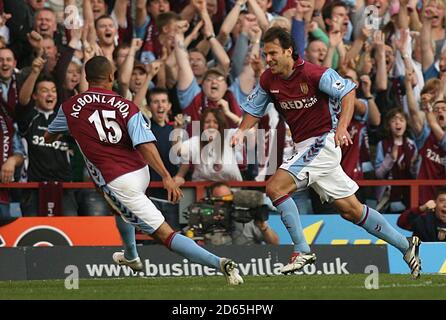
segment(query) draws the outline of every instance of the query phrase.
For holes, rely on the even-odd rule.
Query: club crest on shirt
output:
[[[306,95],[307,93],[308,95],[309,90],[308,85],[307,83],[300,83],[300,88],[302,93]]]

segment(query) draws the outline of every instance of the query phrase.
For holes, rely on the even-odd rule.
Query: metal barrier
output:
[[[395,186],[410,187],[410,202],[412,208],[418,206],[419,196],[419,186],[446,186],[446,180],[358,180],[357,182],[359,186],[363,187],[368,186]],[[195,189],[195,195],[197,201],[205,197],[206,193],[206,188],[210,186],[213,182],[205,181],[207,182],[186,182],[182,187]],[[266,182],[249,181],[231,181],[227,183],[232,187],[246,187],[264,189],[266,185]],[[30,182],[28,183],[16,183],[0,184],[0,188],[29,189],[39,189],[39,182]],[[75,189],[96,188],[93,182],[63,182],[63,188],[70,189]],[[151,182],[149,187],[156,188],[163,188],[162,182]]]

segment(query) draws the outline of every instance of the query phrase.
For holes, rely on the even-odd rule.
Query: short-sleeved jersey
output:
[[[146,163],[140,153],[135,150],[136,145],[148,142],[156,141],[150,127],[135,104],[121,97],[112,91],[98,88],[90,88],[88,91],[73,97],[62,104],[56,119],[50,125],[49,132],[55,133],[69,130],[70,134],[74,137],[86,159],[87,166],[94,181],[101,186],[124,174],[135,171],[144,167]]]
[[[27,106],[18,106],[17,111],[19,132],[24,141],[28,162],[25,166],[26,178],[28,182],[57,181],[63,181],[67,182],[72,181],[72,172],[69,155],[70,151],[70,137],[64,137],[52,143],[45,143],[44,135],[49,125],[57,116],[55,111],[45,111],[34,106],[34,103]]]
[[[291,130],[294,142],[298,143],[312,137],[320,136],[335,129],[338,121],[337,117],[341,110],[341,99],[355,88],[355,84],[350,80],[342,78],[333,70],[313,64],[298,58],[294,65],[294,71],[289,78],[285,79],[278,75],[273,74],[269,68],[261,75],[260,82],[248,97],[246,102],[240,107],[246,112],[256,117],[262,117],[265,113],[268,103],[273,102],[277,110],[285,119]]]
[[[425,122],[422,133],[418,136],[417,136],[415,141],[417,145],[421,159],[420,168],[417,179],[445,179],[446,176],[445,171],[446,145],[446,134],[441,142],[437,140],[427,124]],[[420,204],[425,204],[428,200],[435,199],[436,193],[436,187],[426,186],[420,188]]]

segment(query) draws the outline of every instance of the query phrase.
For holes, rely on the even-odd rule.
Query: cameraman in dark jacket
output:
[[[446,188],[439,188],[437,192],[436,200],[430,200],[425,204],[417,208],[408,209],[400,215],[397,222],[398,226],[407,230],[413,231],[413,234],[419,237],[421,241],[431,242],[446,241]]]
[[[232,240],[232,244],[243,245],[260,244],[264,243],[278,245],[279,243],[279,238],[277,234],[267,223],[265,215],[259,214],[252,220],[246,223],[237,222],[233,220],[232,223],[232,230],[231,234]],[[218,182],[211,185],[210,190],[211,197],[216,198],[223,198],[232,195],[232,192],[229,186],[223,182]]]

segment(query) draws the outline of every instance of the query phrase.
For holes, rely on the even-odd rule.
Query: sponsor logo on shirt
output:
[[[281,108],[287,110],[292,109],[296,109],[296,110],[309,108],[318,102],[316,95],[311,97],[307,97],[299,100],[289,101],[280,101],[279,103]]]
[[[339,91],[342,91],[345,87],[345,86],[341,80],[336,80],[333,84],[333,88],[334,88]]]
[[[270,93],[274,94],[278,94],[280,91],[277,89],[272,89],[271,88]]]
[[[442,165],[444,161],[438,153],[429,148],[427,148],[426,153],[426,157],[431,161],[438,164]],[[438,146],[437,147],[438,149]]]
[[[247,99],[248,101],[252,101],[257,97],[258,93],[255,91],[253,92],[249,95]]]

